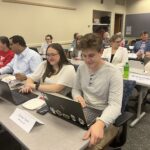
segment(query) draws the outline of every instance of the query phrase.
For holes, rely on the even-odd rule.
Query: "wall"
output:
[[[0,0],[0,14],[1,22],[0,20],[1,35],[5,35],[9,37],[16,34],[22,35],[25,39],[29,45],[40,45],[43,41],[45,35],[49,33],[53,35],[54,38],[54,42],[66,43],[71,42],[74,32],[78,32],[82,34],[89,33],[87,32],[92,32],[92,17],[93,9],[96,10],[111,11],[111,34],[113,34],[114,26],[114,17],[115,13],[125,14],[126,9],[125,6],[120,6],[115,5],[115,0],[104,0],[104,4],[100,4],[100,0],[44,0],[28,0],[26,1],[38,2],[46,4],[49,4],[61,6],[74,7],[77,9],[75,10],[69,10],[53,8],[37,6],[9,3],[5,3]]]
[[[150,0],[127,0],[126,5],[126,14],[133,14],[146,13],[150,13],[150,7],[149,9],[150,4]],[[130,38],[131,37],[127,38],[129,41],[133,39],[140,38],[138,37],[134,37]]]
[[[150,11],[150,6],[149,8],[150,4],[150,0],[127,0],[126,5],[126,13],[128,14],[132,14],[145,13],[149,13]]]

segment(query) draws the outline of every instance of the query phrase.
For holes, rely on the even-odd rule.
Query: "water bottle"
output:
[[[123,77],[126,79],[128,79],[129,75],[129,65],[127,61],[124,67],[124,72]]]

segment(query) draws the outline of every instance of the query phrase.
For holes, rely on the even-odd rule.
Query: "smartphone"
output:
[[[45,115],[48,111],[49,113],[49,109],[47,105],[46,105],[42,107],[37,110],[37,114],[38,113],[42,115]]]

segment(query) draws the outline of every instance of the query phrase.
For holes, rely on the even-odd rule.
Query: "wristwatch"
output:
[[[35,83],[35,90],[39,90],[38,89],[40,85],[40,83]]]

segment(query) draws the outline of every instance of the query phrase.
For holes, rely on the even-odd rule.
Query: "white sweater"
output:
[[[108,124],[113,123],[116,118],[120,115],[122,103],[123,87],[123,79],[121,74],[119,70],[109,63],[107,61],[95,74],[91,75],[90,75],[88,67],[84,64],[80,66],[79,67],[78,69],[76,78],[72,92],[73,97],[75,100],[75,97],[79,96],[83,96],[88,106],[89,105],[97,109],[103,110],[103,112],[101,116],[100,117],[101,120],[105,122],[106,125],[110,125]]]

